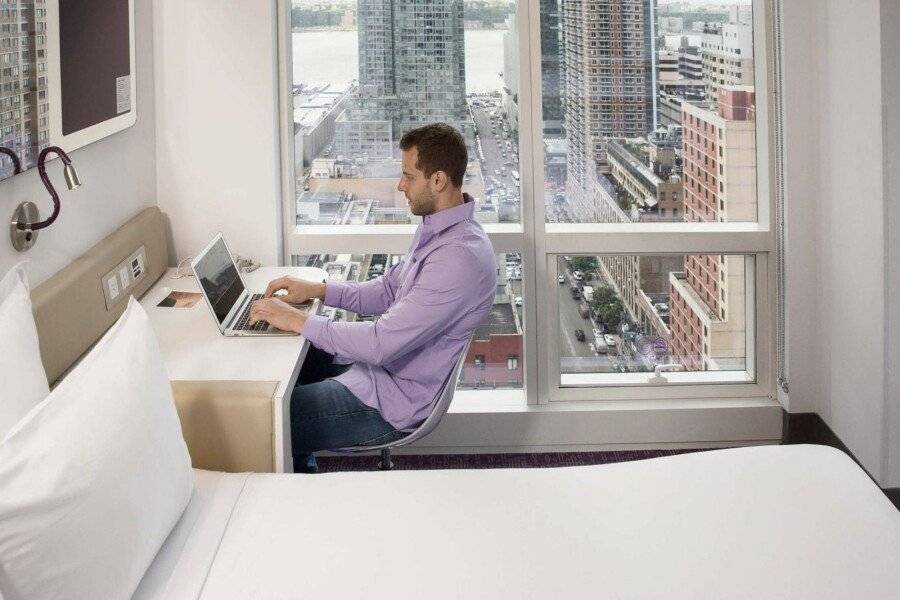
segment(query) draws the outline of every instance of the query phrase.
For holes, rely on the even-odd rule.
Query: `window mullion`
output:
[[[547,314],[538,308],[546,306],[543,296],[547,276],[542,244],[544,213],[543,190],[544,186],[541,101],[542,97],[540,62],[541,57],[539,0],[522,0],[518,6],[520,52],[519,56],[520,82],[519,98],[520,152],[522,179],[522,220],[524,235],[524,258],[528,276],[524,281],[525,301],[525,378],[528,404],[547,402],[542,379],[545,368],[546,352],[541,341]]]

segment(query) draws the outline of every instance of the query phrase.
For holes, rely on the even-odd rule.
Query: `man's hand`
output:
[[[251,324],[261,320],[267,321],[271,325],[279,330],[301,333],[307,317],[306,313],[289,305],[280,299],[276,298],[263,298],[252,303],[250,311],[250,320]]]
[[[265,292],[265,298],[271,298],[277,292],[286,290],[286,294],[277,297],[286,303],[299,304],[311,299],[317,298],[323,301],[325,296],[325,284],[308,281],[292,277],[281,277],[270,282]]]

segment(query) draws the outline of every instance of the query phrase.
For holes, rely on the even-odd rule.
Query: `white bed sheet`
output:
[[[326,598],[398,599],[403,598],[565,599],[574,598],[782,598],[822,600],[832,598],[898,598],[900,590],[900,514],[868,478],[845,454],[820,446],[772,446],[715,451],[603,466],[551,469],[355,473],[311,476],[252,475],[241,493],[200,596],[203,600]]]
[[[131,600],[196,600],[200,594],[235,505],[248,478],[248,474],[229,474],[194,470],[194,489],[190,502],[148,569]]]

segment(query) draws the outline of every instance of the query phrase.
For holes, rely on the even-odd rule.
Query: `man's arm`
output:
[[[362,314],[371,315],[383,314],[393,301],[395,293],[399,285],[399,276],[400,268],[404,261],[401,260],[383,275],[366,282],[326,282],[324,301],[326,305]]]
[[[440,333],[457,320],[464,317],[472,301],[471,292],[480,287],[471,280],[470,266],[474,261],[474,254],[464,246],[443,246],[430,255],[410,293],[395,304],[375,322],[336,322],[320,316],[308,316],[302,329],[302,334],[317,347],[336,355],[374,365],[383,365],[416,349]]]

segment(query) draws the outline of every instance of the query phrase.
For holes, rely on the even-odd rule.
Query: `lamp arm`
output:
[[[54,205],[53,211],[50,216],[46,219],[37,223],[28,224],[23,228],[35,231],[48,227],[55,221],[59,214],[60,210],[60,199],[46,172],[45,163],[48,154],[52,152],[58,155],[65,165],[70,165],[71,161],[67,154],[62,149],[55,146],[50,146],[41,151],[38,161],[38,167],[39,175],[53,201]]]

